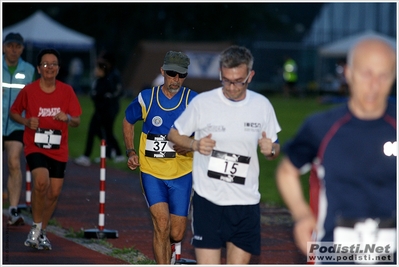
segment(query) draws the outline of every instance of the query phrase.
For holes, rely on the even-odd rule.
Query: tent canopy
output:
[[[20,33],[24,39],[26,55],[26,61],[35,64],[35,56],[42,48],[53,48],[62,51],[63,55],[63,62],[67,67],[72,61],[73,57],[77,57],[80,59],[85,61],[84,65],[85,65],[84,69],[88,70],[81,79],[77,83],[70,80],[68,68],[62,68],[58,78],[73,85],[75,89],[79,91],[80,85],[90,89],[92,79],[90,70],[93,70],[96,58],[96,54],[95,39],[91,37],[66,27],[49,17],[43,11],[39,10],[23,20],[13,25],[7,27],[3,29],[3,39],[9,32]],[[65,56],[65,54],[69,54],[69,56]]]
[[[393,46],[392,47],[396,49],[396,39],[391,37],[386,36],[372,31],[366,31],[366,32],[355,35],[350,36],[320,47],[319,50],[319,55],[323,57],[346,57],[347,54],[350,48],[359,41],[364,39],[371,38],[376,38],[384,40]]]
[[[28,46],[31,45],[37,47],[49,46],[60,49],[81,50],[87,50],[93,48],[95,43],[95,39],[91,37],[68,28],[57,22],[49,17],[43,12],[39,10],[24,20],[3,29],[3,36],[5,36],[11,32],[20,33],[24,39],[24,41]]]

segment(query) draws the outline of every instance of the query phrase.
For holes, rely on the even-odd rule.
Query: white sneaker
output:
[[[22,216],[18,213],[17,209],[13,208],[10,213],[9,215],[9,219],[8,223],[9,225],[13,225],[17,226],[20,225],[24,225],[24,220]]]
[[[126,160],[125,156],[121,155],[117,156],[113,158],[114,163],[116,163],[125,162]]]
[[[31,228],[31,229],[25,242],[24,243],[25,246],[28,246],[39,249],[43,249],[40,247],[39,246],[39,241],[38,239],[40,234],[40,230],[38,230],[36,225],[33,225]]]
[[[79,157],[75,159],[74,158],[74,163],[75,163],[79,165],[87,167],[91,165],[91,163],[90,158],[83,155]]]
[[[115,149],[112,149],[111,154],[110,152],[110,157],[113,158],[115,158],[117,156],[116,153]]]
[[[44,230],[42,229],[38,238],[39,242],[39,249],[46,250],[52,250],[52,247],[50,242],[46,235],[46,230]]]

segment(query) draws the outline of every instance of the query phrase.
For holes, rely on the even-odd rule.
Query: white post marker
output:
[[[31,210],[31,173],[28,164],[26,164],[26,175],[25,194],[25,204],[19,204],[17,208],[19,209],[17,210],[26,209],[29,213]]]
[[[99,204],[99,208],[98,229],[88,229],[84,231],[84,238],[117,238],[119,233],[115,230],[110,230],[104,229],[105,225],[105,192],[106,170],[106,142],[103,138],[101,141],[101,148],[100,152],[101,156],[100,167],[100,183]]]
[[[196,264],[198,263],[194,260],[190,259],[181,258],[181,242],[177,243],[175,243],[175,248],[176,258],[175,265],[181,265],[192,264]]]

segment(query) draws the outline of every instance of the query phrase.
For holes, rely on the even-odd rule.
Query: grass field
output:
[[[285,98],[281,96],[267,96],[271,102],[274,108],[282,130],[279,134],[280,145],[284,145],[287,140],[293,136],[305,118],[312,113],[331,107],[328,105],[319,104],[315,98]],[[70,128],[69,137],[69,151],[70,157],[75,158],[84,153],[89,123],[93,110],[93,105],[91,99],[86,96],[79,96],[79,100],[81,104],[83,111],[81,118],[81,125],[76,128]],[[262,195],[262,202],[278,205],[283,205],[282,201],[277,190],[274,176],[277,165],[282,156],[271,162],[260,155],[260,191]],[[124,151],[124,145],[122,131],[122,121],[124,117],[124,112],[132,99],[126,99],[121,100],[121,108],[114,126],[114,132],[119,142],[120,148]],[[111,167],[126,171],[130,171],[127,167],[125,162],[115,164],[111,160],[107,160],[107,167]],[[100,156],[100,141],[97,137],[94,141],[94,148],[91,157],[93,159]],[[304,175],[302,179],[303,189],[307,192],[308,175]],[[135,128],[137,137],[139,136],[141,128],[141,124],[137,124]],[[135,139],[135,147],[138,148],[138,138]],[[134,171],[138,173],[138,170]]]

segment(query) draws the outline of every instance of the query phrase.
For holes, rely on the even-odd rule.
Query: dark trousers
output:
[[[117,156],[122,155],[120,147],[117,140],[114,135],[113,130],[114,123],[118,113],[118,109],[105,109],[100,111],[96,110],[93,115],[90,122],[89,126],[89,130],[86,142],[86,146],[84,154],[85,156],[90,157],[93,148],[94,138],[97,136],[100,140],[105,138],[106,142],[106,157],[111,159],[111,153],[114,149]]]

